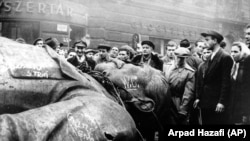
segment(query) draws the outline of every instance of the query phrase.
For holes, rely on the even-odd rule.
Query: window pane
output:
[[[2,36],[13,39],[22,38],[28,43],[32,44],[35,39],[39,37],[39,23],[37,22],[32,22],[18,21],[20,22],[14,21],[3,21],[2,24],[2,32],[1,30]]]

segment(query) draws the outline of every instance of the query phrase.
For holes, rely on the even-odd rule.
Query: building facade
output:
[[[138,37],[141,40],[150,40],[155,43],[157,52],[164,54],[164,45],[170,40],[174,40],[179,41],[185,38],[193,42],[200,38],[200,33],[209,30],[214,30],[218,31],[224,35],[229,46],[232,41],[238,40],[243,37],[243,29],[250,19],[250,0],[52,0],[45,0],[41,2],[37,0],[2,0],[0,12],[1,12],[0,25],[0,34],[14,39],[20,36],[25,38],[30,43],[34,38],[41,37],[45,38],[51,36],[59,38],[61,42],[72,44],[76,40],[81,39],[85,34],[89,34],[91,38],[91,42],[90,47],[94,48],[100,43],[106,43],[118,47],[125,44],[134,45],[133,41],[137,40]]]
[[[185,38],[193,42],[194,42],[200,38],[200,33],[208,30],[215,30],[223,34],[229,47],[233,41],[243,38],[243,29],[250,20],[250,1],[248,0],[192,0],[95,0],[95,2],[91,1],[89,13],[88,33],[93,37],[93,42],[97,44],[100,42],[107,42],[114,45],[128,44],[132,45],[132,38],[135,33],[141,34],[141,40],[152,40],[156,45],[156,51],[164,55],[164,45],[170,40],[176,40],[177,42]]]
[[[0,35],[13,39],[22,38],[28,43],[32,44],[35,39],[39,37],[45,39],[50,37],[54,37],[58,39],[60,43],[62,43],[66,46],[70,46],[70,43],[76,40],[80,40],[86,33],[87,19],[87,13],[88,9],[85,5],[80,3],[80,1],[72,0],[42,0],[44,1],[36,0],[0,0]]]

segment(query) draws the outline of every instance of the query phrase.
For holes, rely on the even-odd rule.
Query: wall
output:
[[[142,40],[153,39],[159,44],[156,50],[160,52],[165,44],[161,41],[166,41],[170,39],[180,40],[186,38],[193,42],[198,39],[201,38],[200,33],[208,30],[215,30],[220,32],[227,37],[233,33],[236,34],[236,38],[242,37],[242,31],[240,31],[249,20],[249,15],[246,14],[249,9],[245,5],[243,10],[238,6],[249,4],[246,0],[242,1],[239,5],[235,5],[235,1],[213,0],[170,0],[92,0],[89,5],[88,32],[92,38],[92,46],[94,47],[101,43],[108,43],[112,45],[116,45],[131,44],[133,34],[137,33],[141,34]],[[231,18],[233,14],[237,14],[246,12],[235,21]],[[227,10],[233,6],[238,8],[233,12],[225,14]],[[227,3],[227,6],[220,6]]]

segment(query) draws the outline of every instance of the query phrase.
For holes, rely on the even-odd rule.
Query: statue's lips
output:
[[[154,110],[155,106],[155,102],[151,99],[146,97],[142,98],[134,98],[134,97],[130,100],[125,102],[128,102],[133,103],[133,104],[136,108],[142,112],[152,112]]]

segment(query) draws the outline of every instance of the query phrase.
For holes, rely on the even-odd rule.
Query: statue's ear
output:
[[[116,68],[121,69],[125,63],[122,61],[118,59],[113,59],[111,60],[116,66]]]
[[[104,70],[102,73],[104,76],[109,77],[110,75],[110,71],[108,70]]]

